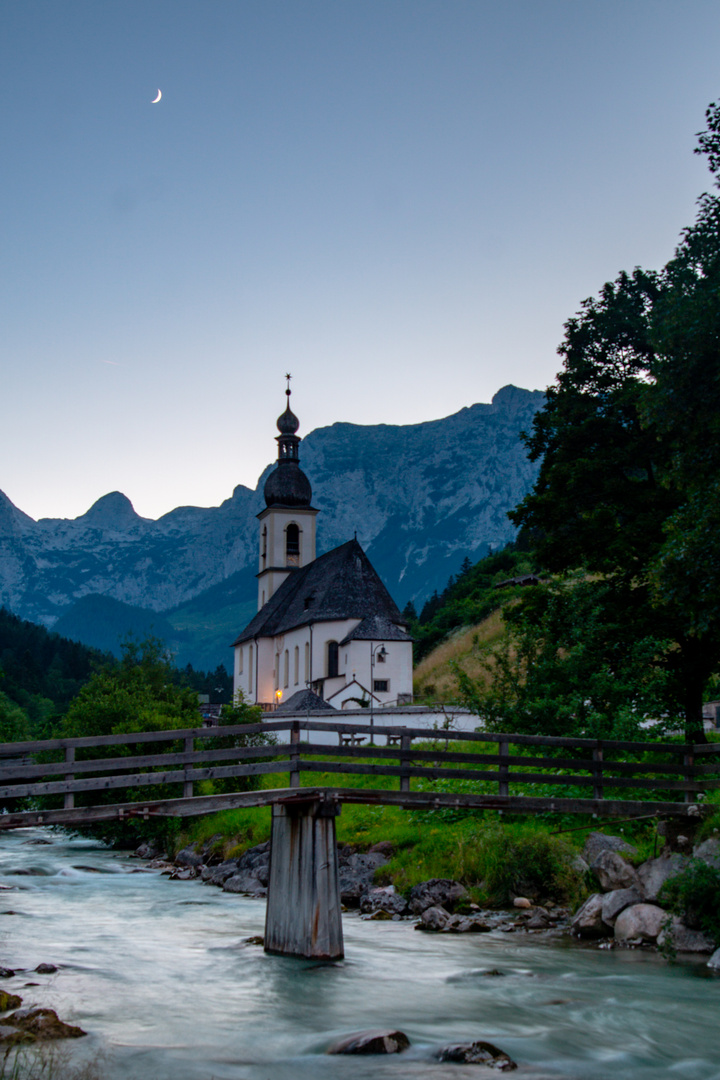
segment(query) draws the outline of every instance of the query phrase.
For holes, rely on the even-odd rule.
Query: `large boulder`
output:
[[[641,889],[647,901],[656,901],[661,888],[665,881],[678,874],[687,867],[689,861],[687,857],[677,853],[648,860],[639,867],[637,873]]]
[[[387,887],[374,887],[365,892],[360,901],[360,909],[363,913],[370,914],[380,911],[384,911],[391,914],[404,915],[408,910],[407,902],[402,895],[396,892],[395,887],[391,885]]]
[[[677,952],[698,953],[712,953],[715,948],[715,941],[699,930],[689,928],[678,917],[673,917],[670,925],[665,924],[657,939],[658,947],[668,946]]]
[[[438,1061],[466,1064],[480,1064],[499,1071],[511,1071],[517,1068],[517,1064],[503,1051],[487,1041],[476,1041],[471,1043],[451,1044],[440,1049],[437,1054]]]
[[[603,921],[602,914],[604,897],[600,894],[594,894],[588,898],[575,915],[571,922],[571,933],[577,937],[591,939],[602,937],[612,933],[611,928]]]
[[[637,854],[637,850],[620,837],[597,832],[591,832],[586,840],[583,851],[583,857],[588,865],[592,865],[593,861],[599,856],[602,851],[610,851],[628,855]]]
[[[215,866],[204,866],[201,873],[202,880],[208,884],[221,887],[227,879],[238,873],[238,863],[236,859],[226,860]]]
[[[461,902],[468,898],[467,890],[458,882],[448,879],[432,879],[415,886],[409,891],[409,906],[412,913],[419,915],[430,907],[441,906],[450,912]]]
[[[336,1055],[354,1055],[387,1054],[399,1053],[406,1049],[410,1044],[408,1037],[401,1031],[390,1029],[386,1030],[371,1030],[354,1033],[332,1044],[327,1050],[327,1054]]]
[[[614,930],[615,941],[626,943],[634,943],[655,942],[663,927],[663,923],[667,918],[667,913],[655,905],[646,903],[641,903],[630,906],[620,913],[616,920]]]
[[[387,856],[378,851],[365,853],[343,850],[339,854],[339,885],[342,904],[351,907],[359,906],[361,898],[373,885],[374,875],[377,868],[387,863]]]
[[[611,891],[604,896],[602,907],[602,919],[605,924],[612,927],[620,913],[628,907],[642,902],[643,897],[639,890],[631,887]]]
[[[639,883],[637,872],[619,853],[609,850],[603,850],[595,858],[591,864],[591,869],[597,878],[604,893],[620,889],[637,888]]]

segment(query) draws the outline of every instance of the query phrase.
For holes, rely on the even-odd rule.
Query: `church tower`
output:
[[[316,556],[316,516],[318,511],[311,506],[312,492],[310,482],[299,466],[299,446],[301,439],[296,435],[300,422],[290,409],[290,376],[287,375],[287,410],[277,419],[278,437],[278,458],[276,467],[266,480],[264,491],[266,506],[257,517],[260,523],[259,541],[258,610],[262,609],[285,579],[296,569],[303,567],[314,561]]]

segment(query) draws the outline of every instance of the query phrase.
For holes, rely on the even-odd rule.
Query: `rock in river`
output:
[[[406,1049],[410,1044],[409,1040],[403,1032],[389,1029],[387,1030],[373,1030],[357,1032],[345,1037],[328,1047],[327,1053],[334,1055],[387,1054],[399,1053]]]
[[[471,1043],[455,1044],[444,1047],[438,1052],[437,1058],[443,1062],[455,1062],[465,1064],[480,1064],[501,1071],[510,1071],[516,1069],[517,1065],[506,1053],[487,1041],[476,1041]]]

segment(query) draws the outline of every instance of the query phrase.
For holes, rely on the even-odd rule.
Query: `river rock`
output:
[[[35,973],[42,974],[53,974],[57,972],[59,968],[55,965],[50,963],[41,963],[34,969]]]
[[[87,1034],[84,1030],[77,1026],[70,1025],[60,1020],[53,1009],[35,1006],[30,1008],[20,1009],[5,1018],[5,1023],[11,1025],[40,1039],[76,1038]]]
[[[571,933],[578,937],[592,939],[602,937],[612,932],[610,927],[605,924],[602,917],[602,912],[604,897],[600,894],[593,894],[582,905],[571,921]]]
[[[720,948],[715,950],[715,951],[708,960],[707,965],[711,970],[720,974]]]
[[[661,888],[665,881],[678,874],[687,867],[689,859],[681,854],[674,853],[669,855],[648,860],[638,868],[638,879],[646,900],[651,901],[656,901]]]
[[[532,901],[525,897],[519,896],[514,898],[513,903],[513,907],[520,909],[528,909],[532,908]]]
[[[602,850],[591,863],[591,869],[597,878],[604,893],[620,889],[631,888],[638,888],[639,883],[637,871],[616,851],[608,850]]]
[[[409,894],[409,906],[412,913],[419,915],[430,907],[441,906],[451,912],[459,902],[467,899],[468,895],[467,890],[460,883],[447,879],[431,879],[413,887]]]
[[[539,907],[530,912],[530,917],[524,924],[526,929],[533,930],[537,930],[546,929],[554,925],[555,921],[544,908]]]
[[[611,891],[603,896],[602,919],[604,923],[611,927],[613,927],[618,916],[627,907],[642,902],[643,897],[637,888],[624,888]]]
[[[636,849],[626,842],[623,838],[598,832],[592,832],[587,836],[583,851],[583,856],[589,867],[601,852],[606,850],[619,853],[624,853],[628,855],[637,854]]]
[[[197,843],[193,843],[176,854],[174,861],[175,865],[184,868],[202,866],[204,861],[203,856],[199,851]]]
[[[339,854],[339,885],[342,903],[349,907],[355,907],[359,906],[361,898],[373,885],[375,870],[387,862],[386,856],[380,852],[357,853],[345,847]]]
[[[421,914],[419,923],[416,924],[415,929],[431,932],[438,932],[443,930],[447,924],[450,917],[450,913],[440,906],[435,906],[425,910]]]
[[[222,886],[223,890],[230,893],[238,893],[257,896],[261,896],[266,895],[267,889],[251,871],[247,871],[239,874],[234,875],[225,880]]]
[[[717,838],[713,837],[696,846],[693,851],[693,856],[701,860],[716,869],[720,869],[720,842]]]
[[[493,928],[486,920],[477,916],[468,916],[455,914],[450,916],[441,931],[442,933],[481,933],[490,932]],[[421,920],[427,915],[427,911],[421,916]],[[437,909],[428,909],[429,912]]]
[[[451,1044],[440,1049],[437,1054],[438,1061],[468,1064],[479,1064],[500,1071],[511,1071],[517,1068],[517,1064],[503,1051],[487,1041],[476,1041],[471,1043]]]
[[[22,1004],[22,998],[18,995],[8,993],[4,991],[0,991],[0,1012],[5,1012],[9,1010],[19,1008]]]
[[[227,879],[238,873],[238,863],[236,859],[226,860],[215,866],[204,866],[201,872],[201,878],[205,883],[221,887]]]
[[[0,967],[0,978],[11,978],[16,974],[15,970],[3,967]]]
[[[372,1030],[354,1033],[331,1045],[326,1052],[332,1055],[390,1054],[403,1052],[410,1044],[408,1037],[401,1031],[389,1029],[387,1030]]]
[[[141,844],[133,853],[134,857],[147,860],[153,860],[161,855],[165,856],[163,851],[153,843],[148,841]]]
[[[614,930],[615,941],[630,943],[655,942],[662,929],[667,913],[655,905],[647,903],[640,903],[628,907],[619,914],[616,920]]]
[[[664,925],[657,939],[657,943],[660,948],[667,945],[677,952],[698,953],[712,953],[715,948],[715,941],[699,930],[692,929],[687,926],[678,917],[673,917],[671,925]]]
[[[370,914],[381,910],[390,914],[405,915],[409,909],[405,898],[396,892],[395,887],[391,885],[386,887],[373,887],[363,894],[360,901],[360,909],[363,913]]]

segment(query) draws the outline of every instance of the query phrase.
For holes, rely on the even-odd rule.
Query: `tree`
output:
[[[580,313],[568,322],[560,350],[564,365],[526,439],[531,459],[542,462],[536,486],[510,517],[533,535],[540,564],[561,576],[580,569],[602,580],[597,609],[607,626],[619,625],[622,617],[636,640],[657,640],[653,666],[663,674],[670,707],[683,716],[688,736],[702,738],[702,692],[720,660],[720,331],[720,195],[706,194],[700,197],[696,223],[685,231],[673,259],[661,271],[624,273],[583,304]],[[699,152],[706,155],[714,178],[720,169],[720,108],[713,103],[706,114],[708,129],[699,135]]]

